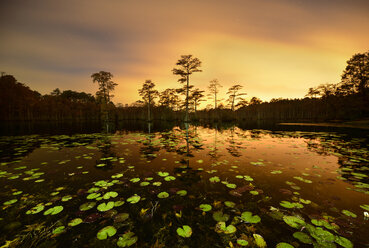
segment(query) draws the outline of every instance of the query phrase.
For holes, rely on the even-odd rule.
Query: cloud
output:
[[[46,94],[56,87],[64,89],[82,90],[92,93],[96,90],[90,79],[90,74],[100,70],[112,71],[118,84],[115,101],[127,103],[135,101],[138,97],[137,90],[146,79],[153,79],[161,90],[170,87],[177,87],[176,78],[170,71],[181,54],[192,53],[203,61],[203,72],[193,76],[193,82],[205,90],[209,80],[219,78],[224,84],[224,90],[235,82],[244,83],[247,92],[267,100],[273,97],[303,97],[307,88],[320,83],[337,81],[344,67],[345,62],[353,53],[366,51],[369,43],[369,2],[360,0],[348,1],[314,1],[291,0],[269,1],[220,0],[184,1],[159,0],[153,1],[114,0],[48,1],[44,0],[26,1],[15,0],[4,3],[0,11],[0,31],[2,35],[0,42],[0,69],[19,77],[32,88]]]

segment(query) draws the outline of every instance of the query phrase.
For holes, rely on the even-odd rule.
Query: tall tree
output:
[[[223,87],[218,81],[217,79],[212,79],[214,80],[211,80],[209,85],[208,88],[210,92],[211,93],[207,95],[212,99],[214,99],[214,109],[217,109],[217,104],[220,100],[217,99],[217,95],[219,92],[219,88]]]
[[[147,105],[148,107],[148,121],[151,121],[151,113],[150,109],[151,105],[152,104],[154,99],[159,96],[159,92],[158,91],[154,89],[155,85],[151,80],[146,80],[141,89],[139,89],[139,94]]]
[[[195,89],[191,91],[190,99],[192,100],[194,107],[195,114],[197,110],[197,107],[201,101],[204,101],[204,99],[203,99],[205,95],[203,93],[206,91],[201,90],[198,88]]]
[[[229,94],[229,98],[228,101],[231,105],[231,110],[234,111],[235,103],[237,100],[241,99],[241,96],[246,95],[246,93],[242,93],[238,92],[244,87],[240,85],[232,85],[228,90],[227,94]]]
[[[179,75],[180,77],[181,78],[177,80],[181,83],[186,83],[186,97],[185,101],[186,109],[185,121],[188,122],[189,120],[188,116],[189,90],[189,77],[192,73],[196,72],[200,72],[202,71],[198,68],[201,66],[201,61],[197,58],[196,58],[191,55],[183,55],[182,54],[181,59],[178,60],[176,64],[178,67],[173,69],[172,71],[174,75]]]
[[[363,96],[365,96],[366,92],[369,87],[369,50],[368,52],[355,54],[352,58],[347,61],[347,65],[344,71],[342,76],[341,85],[339,89],[339,92],[344,95],[348,95],[354,93],[359,93]]]
[[[103,98],[105,103],[107,104],[110,103],[110,98],[113,96],[109,94],[114,90],[114,89],[117,84],[116,83],[112,81],[113,76],[112,73],[103,71],[100,71],[100,72],[92,74],[91,77],[92,78],[94,83],[97,82],[99,86],[99,90],[100,94]]]

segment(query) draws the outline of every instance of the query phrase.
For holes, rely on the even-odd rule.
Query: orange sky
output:
[[[205,90],[210,80],[217,78],[223,86],[221,94],[224,98],[226,90],[233,84],[241,84],[249,97],[256,96],[264,100],[281,97],[286,98],[299,98],[305,95],[309,87],[328,82],[338,82],[346,62],[354,53],[367,51],[369,42],[369,2],[364,0],[345,1],[315,0],[278,0],[274,1],[218,0],[177,1],[169,0],[114,0],[102,1],[81,0],[49,1],[45,0],[25,1],[14,0],[0,3],[0,70],[13,75],[20,81],[43,94],[48,93],[57,88],[95,93],[98,87],[92,84],[90,77],[92,73],[102,70],[110,71],[115,75],[114,79],[119,84],[115,92],[114,103],[131,103],[139,99],[137,91],[146,79],[152,79],[160,90],[179,87],[176,76],[170,72],[181,54],[193,54],[203,62],[202,72],[193,75],[191,80],[196,87]]]

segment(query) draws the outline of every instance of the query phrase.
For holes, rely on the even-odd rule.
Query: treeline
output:
[[[68,90],[62,92],[58,89],[56,89],[51,93],[46,95],[42,95],[38,92],[32,90],[24,84],[17,81],[13,75],[2,75],[0,78],[0,120],[5,121],[81,121],[99,121],[100,117],[100,107],[95,98],[95,97],[90,94]]]
[[[190,75],[200,72],[201,61],[191,55],[182,55],[172,72],[179,77],[178,81],[182,86],[178,88],[168,88],[161,92],[155,89],[156,85],[152,80],[146,80],[138,91],[142,99],[128,105],[119,104],[114,105],[111,100],[116,83],[112,81],[113,75],[109,72],[100,71],[91,75],[92,81],[98,83],[99,89],[95,96],[82,92],[68,90],[61,92],[58,88],[46,95],[42,95],[19,82],[12,75],[2,75],[0,79],[0,120],[27,121],[31,120],[72,121],[85,121],[116,122],[126,120],[138,120],[151,121],[155,120],[176,121],[203,121],[207,122],[218,121],[269,121],[274,122],[289,121],[306,121],[349,120],[369,118],[369,52],[354,55],[348,61],[339,83],[327,83],[308,89],[304,99],[273,99],[266,103],[255,97],[247,98],[242,85],[234,84],[227,91],[228,99],[218,99],[222,86],[217,79],[210,80],[207,90],[202,90],[190,84]],[[198,110],[200,103],[210,99],[210,103],[204,109]]]

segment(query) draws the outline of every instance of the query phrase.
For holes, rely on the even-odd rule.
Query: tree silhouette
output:
[[[151,121],[151,113],[150,109],[151,105],[153,102],[153,100],[159,96],[159,92],[158,91],[154,89],[155,85],[151,80],[146,80],[141,89],[137,90],[139,91],[139,94],[147,105],[148,107],[148,121]]]
[[[342,95],[346,95],[355,93],[359,93],[363,96],[367,95],[366,94],[367,88],[369,88],[369,50],[368,52],[362,53],[354,54],[352,58],[347,61],[347,65],[343,73],[340,88],[339,86],[339,91]]]
[[[227,94],[229,94],[229,98],[228,101],[231,105],[231,110],[234,111],[235,103],[235,101],[239,100],[241,96],[246,95],[246,93],[242,93],[238,92],[244,87],[240,85],[232,85],[228,90]]]
[[[159,103],[163,106],[170,108],[174,110],[177,108],[178,110],[178,107],[180,100],[176,89],[172,89],[168,88],[160,93],[159,97]]]
[[[262,102],[262,100],[257,97],[252,97],[250,101],[249,105],[255,105],[263,103]]]
[[[209,85],[208,88],[210,92],[211,93],[207,95],[211,98],[209,99],[214,99],[214,109],[217,109],[217,104],[219,100],[217,99],[217,95],[219,92],[219,88],[223,87],[218,81],[217,79],[212,79],[214,80],[211,80]]]
[[[192,101],[194,106],[194,110],[196,114],[198,104],[202,101],[204,101],[204,99],[203,99],[205,95],[203,93],[206,91],[201,90],[197,88],[192,91],[191,92],[190,98]]]
[[[110,95],[110,92],[112,92],[117,84],[111,80],[113,77],[113,76],[110,72],[100,71],[100,72],[92,74],[91,77],[92,78],[94,83],[97,82],[99,86],[99,92],[102,96],[104,100],[105,103],[108,104],[112,95]]]
[[[172,71],[174,75],[178,75],[181,77],[178,81],[181,83],[186,83],[186,94],[185,103],[186,109],[185,118],[185,122],[189,122],[188,113],[189,93],[189,77],[192,73],[196,72],[200,72],[202,71],[198,68],[201,66],[201,61],[197,58],[196,58],[191,55],[183,55],[180,57],[182,58],[177,61],[176,65],[180,67],[172,69]]]

